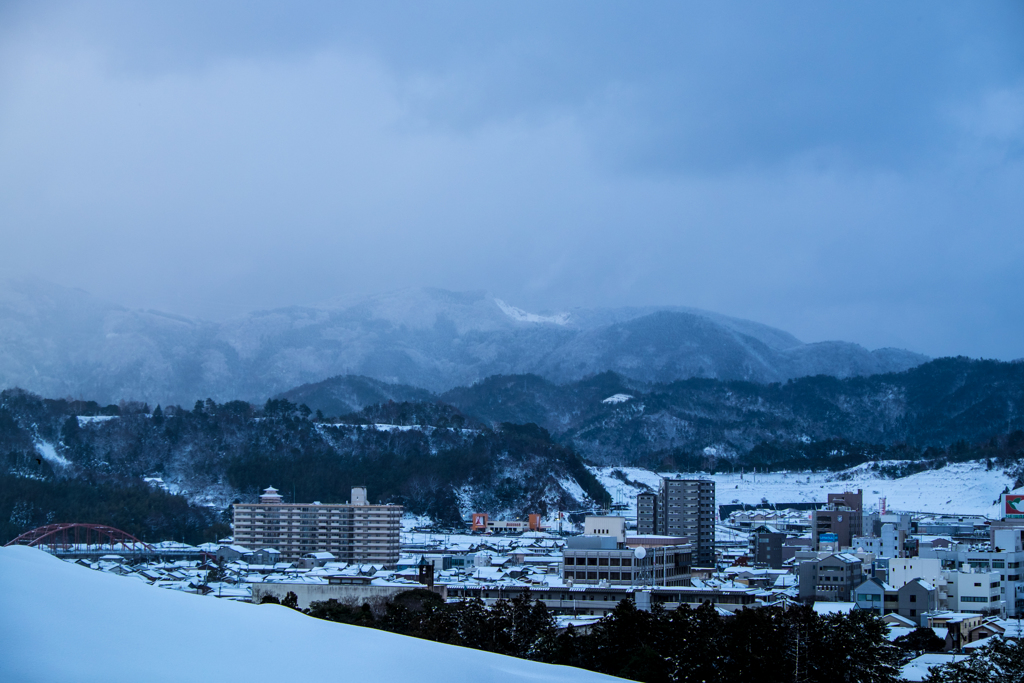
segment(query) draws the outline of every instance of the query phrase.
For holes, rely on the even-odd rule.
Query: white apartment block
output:
[[[399,557],[400,529],[403,507],[395,505],[372,505],[368,503],[365,487],[353,487],[351,501],[345,504],[285,503],[274,487],[266,489],[256,504],[234,504],[233,510],[234,543],[252,549],[273,548],[280,551],[282,560],[295,562],[308,553],[329,552],[342,562],[395,566]]]
[[[1001,590],[1002,585],[1000,572],[996,571],[953,571],[945,573],[948,595],[948,609],[960,612],[990,614],[1005,617],[1008,609]]]

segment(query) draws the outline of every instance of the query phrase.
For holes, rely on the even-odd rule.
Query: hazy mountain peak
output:
[[[7,282],[0,285],[0,386],[17,386],[49,396],[80,396],[102,401],[133,399],[188,405],[202,398],[262,400],[283,391],[338,375],[354,375],[440,392],[492,376],[532,373],[554,382],[574,381],[610,370],[638,382],[667,381],[697,377],[773,382],[806,375],[825,374],[841,377],[905,370],[928,359],[896,348],[871,351],[845,341],[804,344],[788,333],[761,324],[685,307],[643,307],[608,309],[573,309],[571,313],[534,314],[485,292],[454,292],[441,289],[407,289],[307,306],[294,306],[255,312],[218,324],[162,313],[127,309],[76,290],[49,284]]]

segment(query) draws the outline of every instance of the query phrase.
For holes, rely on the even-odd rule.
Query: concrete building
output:
[[[1007,615],[1011,617],[1024,616],[1024,549],[1021,537],[1024,532],[1024,524],[1017,520],[991,521],[988,544],[969,544],[959,543],[947,548],[936,548],[928,552],[940,560],[943,571],[956,572],[968,568],[974,571],[998,573],[1000,599],[1004,604]],[[952,599],[952,588],[950,588],[951,599],[950,609],[963,609],[963,605],[954,606]]]
[[[766,525],[761,525],[753,530],[750,535],[749,546],[749,554],[754,567],[759,568],[781,569],[784,561],[783,548],[787,536],[773,527]]]
[[[824,601],[833,602],[852,602],[856,593],[856,588],[864,583],[863,565],[861,559],[850,554],[842,553],[829,555],[820,559],[802,561],[799,566],[799,597],[802,602]]]
[[[625,537],[625,518],[612,516],[587,516],[584,521],[585,535],[567,538],[563,553],[563,579],[574,584],[686,586],[690,584],[690,569],[693,547],[688,538],[675,538],[660,536],[641,536]],[[642,557],[637,557],[637,548],[643,548]]]
[[[887,577],[887,583],[898,589],[915,579],[922,579],[940,589],[945,585],[945,580],[942,574],[940,563],[936,558],[890,558],[888,562]]]
[[[662,535],[691,538],[694,545],[694,565],[709,567],[715,565],[715,482],[710,480],[662,479],[657,494],[645,493],[637,496],[637,532],[643,535]]]
[[[365,486],[352,488],[351,503],[339,504],[303,503],[299,504],[286,504],[274,487],[265,490],[257,504],[234,504],[233,509],[234,542],[239,545],[254,549],[273,548],[280,551],[282,560],[294,562],[311,553],[326,552],[332,554],[342,562],[395,566],[399,556],[399,533],[403,507],[394,505],[373,505],[368,503]]]
[[[584,522],[584,535],[588,536],[592,535],[612,537],[618,543],[625,543],[626,539],[625,518],[618,516],[586,516]]]
[[[682,586],[690,585],[690,566],[692,545],[645,547],[645,558],[636,558],[635,549],[617,543],[610,537],[590,536],[568,537],[563,553],[563,579],[576,584]]]
[[[853,536],[851,547],[873,553],[878,557],[894,558],[907,556],[907,532],[891,523],[887,523],[878,528],[878,533],[872,536]]]
[[[829,549],[834,551],[853,546],[853,537],[863,534],[863,492],[859,489],[857,492],[829,493],[827,497],[827,506],[823,509],[814,511],[812,529],[813,547],[817,550]]]
[[[637,496],[637,533],[641,535],[653,535],[658,533],[657,528],[657,494],[653,493],[642,493]]]
[[[950,571],[945,573],[948,600],[947,609],[964,613],[1005,616],[1007,609],[1002,592],[1001,574],[997,571]]]

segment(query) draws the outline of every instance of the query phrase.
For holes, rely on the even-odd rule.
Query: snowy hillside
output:
[[[238,603],[162,590],[133,579],[104,574],[59,560],[39,550],[20,546],[0,548],[0,585],[19,588],[2,592],[0,607],[0,680],[28,683],[62,681],[117,683],[121,681],[245,681],[249,683],[296,681],[532,681],[610,681],[618,679],[578,669],[549,665],[362,628],[317,620],[284,607]]]
[[[591,468],[593,472],[609,492],[615,502],[630,503],[643,488],[632,484],[645,484],[656,491],[660,476],[684,478],[710,478],[716,481],[717,505],[734,503],[759,504],[765,499],[772,504],[825,501],[828,492],[863,489],[866,509],[877,509],[879,498],[886,497],[888,510],[939,513],[975,514],[994,516],[996,511],[995,501],[1005,488],[1014,484],[1013,479],[997,468],[987,469],[984,462],[952,463],[941,469],[927,471],[897,479],[884,478],[864,465],[839,472],[714,474],[657,473],[641,468]],[[617,471],[624,474],[629,483],[612,474]]]

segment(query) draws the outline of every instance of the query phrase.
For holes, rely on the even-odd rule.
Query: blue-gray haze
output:
[[[252,310],[421,286],[489,291],[524,310],[556,312],[576,307],[671,305],[699,307],[780,327],[806,342],[841,338],[871,347],[896,346],[933,356],[960,354],[1008,359],[1024,356],[1024,10],[1022,2],[696,3],[486,2],[246,2],[0,2],[0,272],[75,287],[125,305],[222,321]]]

